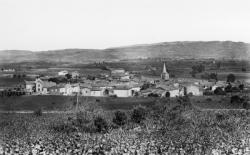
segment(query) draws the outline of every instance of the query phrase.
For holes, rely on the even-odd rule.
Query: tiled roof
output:
[[[98,87],[93,87],[92,86],[91,91],[100,91],[103,90]]]
[[[25,81],[25,84],[28,85],[34,85],[35,83],[35,81]]]
[[[122,85],[118,86],[116,86],[115,85],[114,90],[127,90],[132,89],[128,86],[126,85]]]

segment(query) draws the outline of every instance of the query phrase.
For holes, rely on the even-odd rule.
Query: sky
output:
[[[226,40],[246,42],[250,43],[250,0],[0,0],[0,50],[8,50],[12,49],[37,51],[70,48],[89,48],[99,49],[138,44],[178,41],[212,41],[217,40],[224,41]]]

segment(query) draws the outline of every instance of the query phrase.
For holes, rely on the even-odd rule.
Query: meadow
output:
[[[77,99],[76,96],[70,96],[48,95],[39,96],[35,95],[30,96],[22,96],[0,97],[0,111],[34,111],[40,109],[44,111],[74,111],[77,103]],[[170,100],[175,103],[179,98],[169,98],[171,99],[166,98],[144,97],[119,98],[107,97],[86,97],[80,96],[82,97],[78,97],[79,105],[83,105],[87,103],[91,103],[96,104],[103,108],[105,110],[131,110],[134,106],[142,105],[147,107],[151,107],[157,102],[164,102]],[[230,100],[230,96],[221,96],[214,95],[210,96],[194,96],[190,97],[191,103],[194,106],[203,109],[242,109],[242,104],[231,104]]]
[[[8,111],[12,110],[17,111],[27,111],[41,109],[45,111],[55,110],[58,111],[67,111],[74,110],[74,106],[76,105],[76,96],[69,96],[49,95],[37,96],[33,95],[35,96],[22,96],[14,97],[16,96],[10,97],[0,97],[0,110],[4,111]],[[103,109],[108,110],[122,109],[126,110],[131,109],[135,106],[140,105],[149,106],[153,105],[156,100],[159,100],[156,98],[146,98],[142,97],[138,98],[134,97],[128,98],[123,98],[101,97],[79,97],[79,104],[92,103],[94,103],[100,105]]]

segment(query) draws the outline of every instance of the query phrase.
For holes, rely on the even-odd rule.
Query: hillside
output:
[[[223,41],[225,42],[215,41],[211,41],[209,42],[167,42],[152,44],[137,45],[131,46],[112,48],[105,49],[101,50],[91,49],[69,49],[45,51],[34,52],[30,51],[26,51],[10,50],[0,51],[0,62],[4,63],[7,62],[39,61],[56,62],[63,62],[82,63],[98,61],[108,61],[125,59],[146,58],[162,57],[169,58],[177,59],[182,58],[208,58],[223,59],[221,58],[230,59],[243,59],[247,60],[250,59],[250,44],[239,42]]]

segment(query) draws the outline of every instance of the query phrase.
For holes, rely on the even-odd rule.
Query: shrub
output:
[[[115,117],[113,118],[113,122],[117,125],[121,126],[125,124],[127,120],[127,117],[125,113],[120,111],[116,111],[115,113]]]
[[[214,94],[219,95],[226,95],[226,94],[221,87],[217,87],[214,91]]]
[[[237,95],[235,95],[231,97],[231,103],[241,103],[241,100],[239,96]]]
[[[211,98],[207,98],[206,101],[211,102],[213,100]]]
[[[40,108],[36,110],[35,109],[34,114],[37,116],[42,116],[42,109]]]
[[[229,74],[227,77],[227,82],[234,82],[236,78],[234,74]]]
[[[243,108],[247,110],[250,108],[250,107],[247,101],[246,100],[243,104]]]
[[[131,115],[131,120],[136,123],[141,123],[146,117],[146,108],[142,106],[137,106],[139,107],[134,108]]]
[[[225,92],[232,92],[232,85],[229,83],[225,88]]]
[[[242,67],[242,72],[246,72],[246,68]]]
[[[87,124],[91,122],[92,116],[91,118],[91,114],[86,111],[81,111],[77,113],[76,116],[76,120],[79,125]]]
[[[157,94],[152,93],[148,94],[148,97],[159,97],[159,95]]]
[[[106,120],[99,116],[95,118],[94,121],[94,125],[96,129],[97,132],[107,132],[108,128],[108,124]]]

